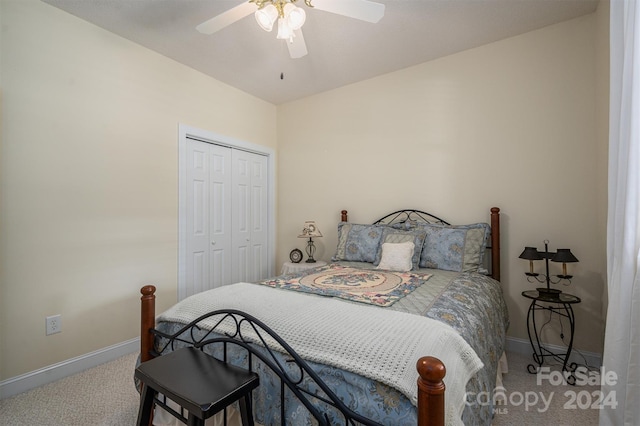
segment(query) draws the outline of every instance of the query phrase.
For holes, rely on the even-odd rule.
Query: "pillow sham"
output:
[[[383,243],[381,246],[381,259],[376,269],[381,269],[390,271],[405,272],[410,271],[413,267],[412,259],[415,251],[415,244],[411,241],[400,243]]]
[[[461,272],[477,272],[483,264],[490,228],[486,222],[466,225],[451,226],[435,224],[423,224],[419,225],[426,231],[426,237],[420,257],[419,266],[425,268],[440,269]]]
[[[334,261],[355,261],[372,263],[376,260],[383,231],[387,227],[383,225],[370,225],[354,224],[346,222],[340,222],[338,225],[338,242],[336,252],[331,260]]]
[[[385,227],[382,233],[382,237],[380,241],[380,247],[377,253],[374,265],[378,265],[380,262],[382,254],[382,244],[387,243],[394,243],[413,242],[414,246],[414,253],[412,257],[412,269],[418,269],[422,248],[425,240],[426,234],[425,230],[421,229],[418,229],[410,231],[405,231],[394,229],[389,227]]]

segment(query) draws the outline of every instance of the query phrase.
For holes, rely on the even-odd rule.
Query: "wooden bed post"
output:
[[[500,281],[500,209],[497,207],[491,207],[491,246],[492,268],[492,276],[496,281]]]
[[[141,346],[140,357],[142,363],[153,358],[152,352],[154,344],[154,335],[149,331],[155,327],[155,294],[156,288],[152,285],[149,285],[142,287],[140,291],[142,295],[141,300],[141,331],[140,342]]]
[[[342,210],[341,213],[341,221],[344,222],[348,222],[348,215],[347,210]]]
[[[445,377],[446,369],[443,363],[436,357],[426,356],[419,359],[416,366],[419,376],[417,381],[418,389],[418,398],[417,402],[418,416],[418,426],[443,426],[445,422],[445,386],[442,380]]]

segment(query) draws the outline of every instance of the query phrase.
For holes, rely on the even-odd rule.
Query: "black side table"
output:
[[[539,366],[541,367],[546,357],[551,357],[563,363],[562,370],[574,372],[576,366],[574,362],[570,366],[570,370],[566,368],[572,350],[575,325],[575,318],[572,305],[582,302],[579,297],[566,293],[547,293],[536,290],[522,291],[523,296],[532,300],[528,311],[527,322],[527,329],[529,338],[533,351],[533,358],[537,366],[529,364],[527,368],[528,372],[532,374],[536,374]],[[548,311],[551,315],[556,314],[569,319],[570,330],[569,343],[566,353],[556,353],[544,346],[539,337],[539,331],[536,321],[536,312],[541,310]],[[566,380],[571,384],[575,384],[575,377],[572,375]]]

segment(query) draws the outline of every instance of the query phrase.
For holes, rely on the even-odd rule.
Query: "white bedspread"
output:
[[[447,424],[460,424],[465,401],[465,390],[468,380],[482,367],[482,363],[474,351],[453,328],[440,322],[428,318],[368,305],[347,302],[334,298],[329,298],[275,289],[256,284],[238,283],[194,295],[180,302],[159,316],[156,320],[188,323],[202,314],[219,309],[235,309],[248,313],[262,321],[275,331],[304,359],[344,369],[392,386],[407,396],[415,406],[417,399],[417,379],[416,362],[422,356],[435,356],[444,362],[447,372],[444,381],[446,386]]]

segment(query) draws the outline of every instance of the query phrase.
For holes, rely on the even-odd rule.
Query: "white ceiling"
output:
[[[359,81],[590,13],[596,11],[598,0],[373,0],[386,5],[385,15],[379,23],[373,24],[317,10],[307,9],[307,20],[302,29],[309,54],[301,59],[290,59],[285,41],[277,40],[274,32],[268,33],[259,28],[253,16],[249,16],[212,35],[204,35],[194,30],[197,25],[243,2],[243,0],[41,0],[239,89],[276,105]],[[301,0],[298,5],[306,8]]]

